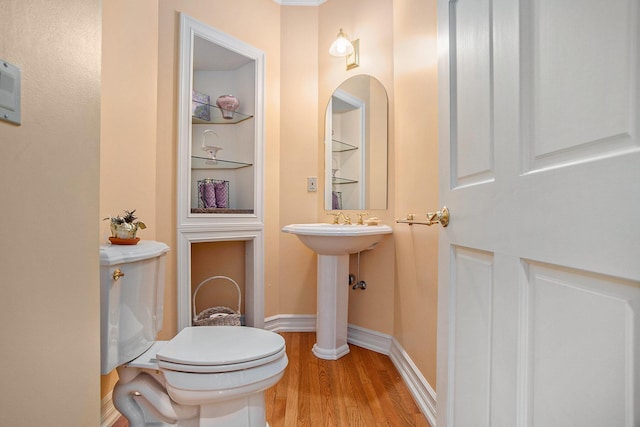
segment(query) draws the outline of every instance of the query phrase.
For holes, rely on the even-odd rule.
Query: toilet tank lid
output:
[[[169,251],[169,247],[165,243],[149,240],[140,240],[137,245],[120,245],[108,244],[100,246],[100,260],[101,266],[106,266],[138,261],[157,257]]]

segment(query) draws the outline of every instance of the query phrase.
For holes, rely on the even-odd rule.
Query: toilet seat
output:
[[[200,326],[183,328],[173,339],[162,346],[156,354],[157,363],[161,369],[188,373],[214,373],[231,372],[249,369],[268,364],[282,358],[285,354],[285,342],[281,336],[272,332],[256,328],[231,326]]]
[[[207,405],[224,401],[229,401],[261,392],[275,383],[281,378],[288,363],[284,339],[276,333],[252,327],[224,326],[200,326],[183,328],[171,341],[164,343],[156,353],[155,359],[164,379],[166,389],[172,400],[183,405]]]

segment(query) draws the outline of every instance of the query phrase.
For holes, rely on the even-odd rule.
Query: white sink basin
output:
[[[355,253],[375,247],[384,237],[384,235],[392,233],[392,229],[386,225],[353,225],[318,223],[310,224],[291,224],[286,226],[281,230],[284,232],[294,234],[308,247],[312,250],[321,255],[343,255]]]

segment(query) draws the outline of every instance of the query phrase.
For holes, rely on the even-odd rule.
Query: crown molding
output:
[[[273,0],[278,4],[284,6],[318,6],[325,2],[327,0]]]

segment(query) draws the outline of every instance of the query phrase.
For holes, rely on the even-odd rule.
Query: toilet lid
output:
[[[278,334],[257,328],[232,326],[200,326],[185,328],[159,350],[156,356],[159,366],[166,369],[188,372],[221,372],[245,369],[267,363],[283,355],[285,347],[284,339]]]

